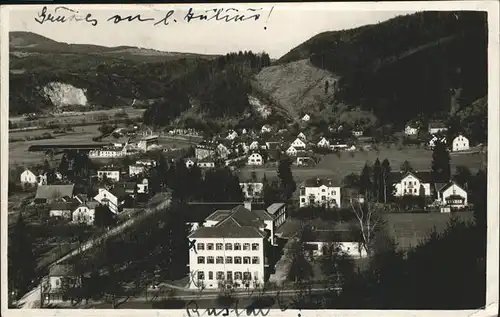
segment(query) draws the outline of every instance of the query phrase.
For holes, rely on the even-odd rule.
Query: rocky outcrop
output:
[[[51,82],[46,85],[43,89],[43,93],[45,97],[49,99],[56,108],[60,107],[69,106],[87,106],[88,102],[86,94],[86,89],[78,88],[73,86],[69,84],[58,82]]]

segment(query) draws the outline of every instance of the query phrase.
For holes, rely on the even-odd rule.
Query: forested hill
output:
[[[278,65],[307,59],[316,67],[327,70],[340,77],[335,94],[335,102],[359,106],[367,110],[372,110],[382,123],[396,123],[400,125],[421,113],[427,117],[445,116],[450,112],[452,92],[460,91],[454,112],[487,94],[487,20],[486,13],[461,11],[462,12],[423,12],[394,18],[379,24],[365,26],[355,29],[320,33],[293,49],[277,61]]]

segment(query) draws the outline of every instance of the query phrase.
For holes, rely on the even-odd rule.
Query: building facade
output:
[[[300,188],[300,197],[299,206],[302,207],[320,205],[331,207],[341,208],[341,191],[340,186],[333,185],[330,180],[320,179],[313,179],[305,182]]]
[[[466,151],[470,149],[469,145],[469,141],[465,136],[461,135],[459,135],[453,139],[452,146],[452,150],[453,152],[462,151]]]

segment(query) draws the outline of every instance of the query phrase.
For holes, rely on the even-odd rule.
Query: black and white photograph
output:
[[[452,2],[394,3],[225,3],[97,5],[67,4],[10,5],[1,7],[2,119],[2,315],[99,315],[166,316],[334,316],[382,310],[391,315],[453,312],[453,316],[492,316],[498,314],[499,117],[499,3],[495,1]]]

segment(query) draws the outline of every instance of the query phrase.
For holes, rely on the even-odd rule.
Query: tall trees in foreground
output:
[[[439,141],[436,141],[433,151],[432,156],[431,170],[433,182],[437,183],[442,182],[446,182],[451,179],[451,175],[450,162],[451,162],[450,155],[447,148],[445,144]]]
[[[35,278],[36,266],[36,260],[32,251],[33,247],[33,242],[30,236],[22,214],[20,214],[18,219],[9,235],[8,244],[8,275],[9,291],[24,294],[31,282],[31,280]]]
[[[382,202],[386,203],[392,199],[394,190],[390,175],[391,175],[391,166],[388,159],[384,159],[381,164],[378,157],[372,167],[366,162],[359,177],[359,181],[356,181],[355,184],[351,181],[345,180],[353,185],[357,185],[359,189],[360,194],[364,195],[367,200],[378,202]],[[348,177],[354,179],[352,175]]]

